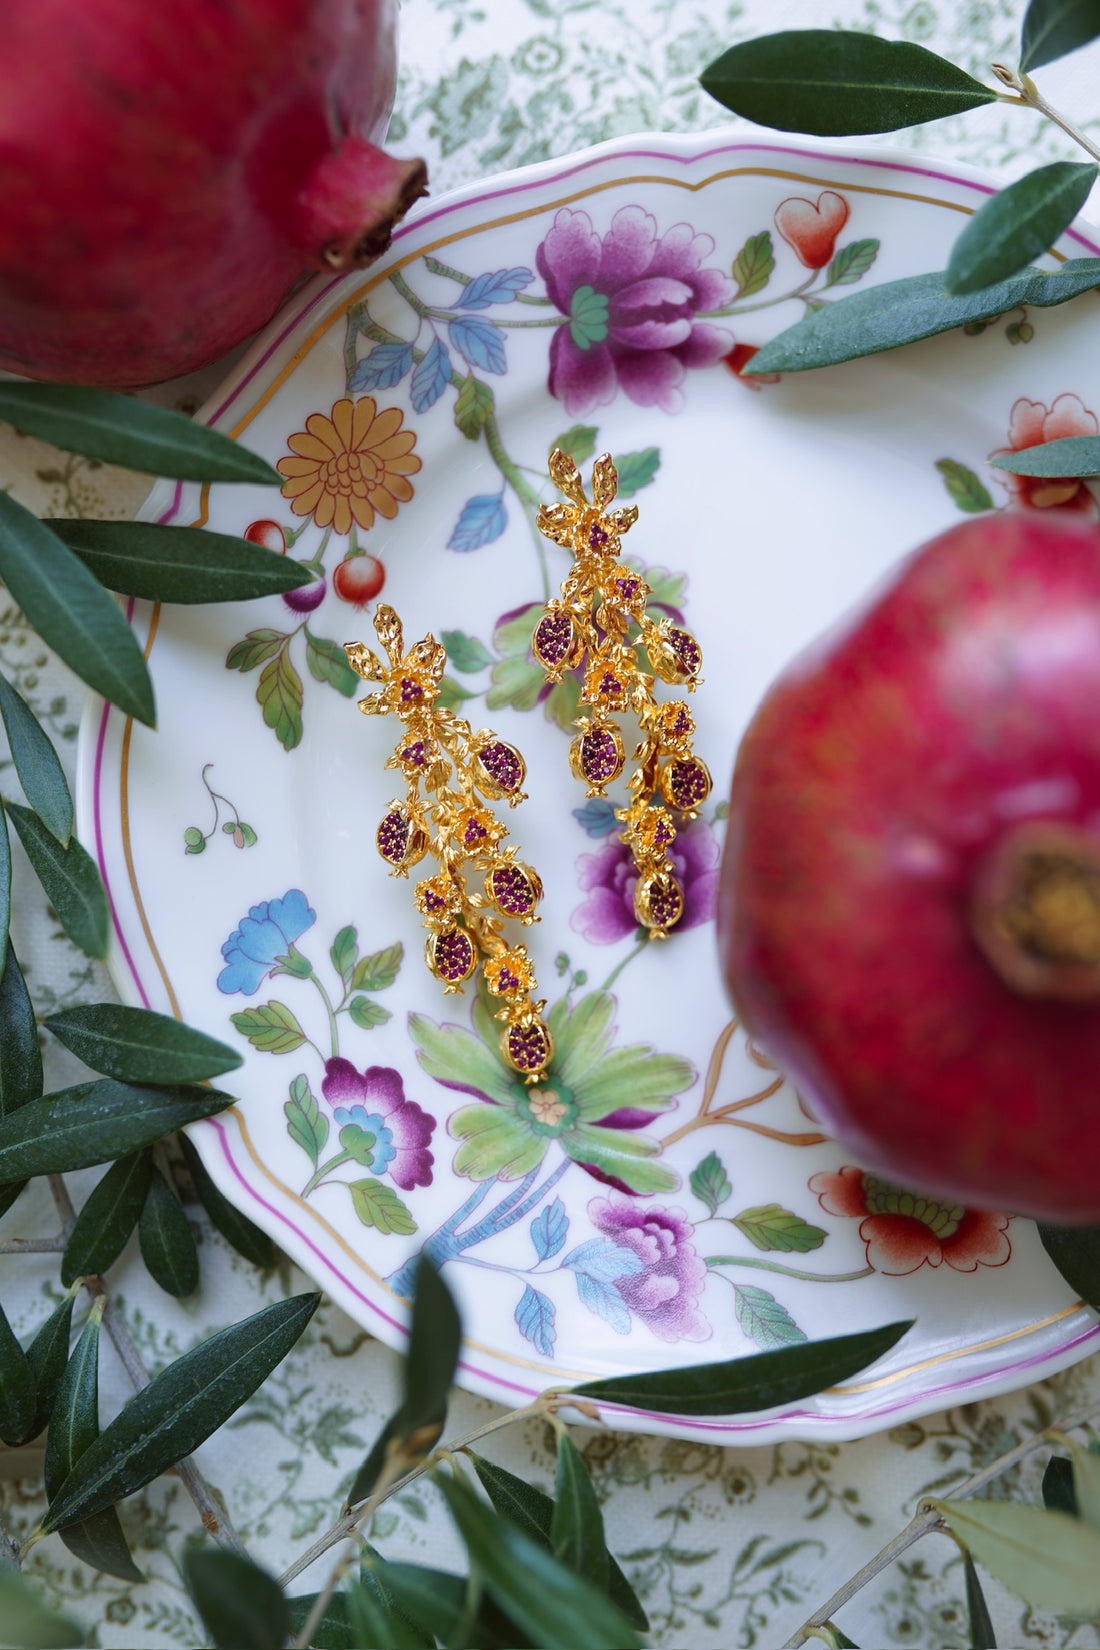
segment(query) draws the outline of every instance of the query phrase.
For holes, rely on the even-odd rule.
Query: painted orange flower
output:
[[[349,535],[353,521],[364,530],[373,526],[376,514],[393,520],[401,503],[411,500],[414,489],[408,477],[421,469],[422,461],[413,451],[417,440],[414,431],[402,429],[403,412],[394,406],[378,412],[374,398],[365,395],[354,402],[347,398],[336,401],[329,417],[317,412],[307,417],[305,430],[291,435],[288,442],[292,456],[281,458],[276,467],[286,479],[281,490],[297,516],[311,515],[318,528],[332,527],[338,534]]]
[[[944,1263],[955,1272],[975,1272],[979,1266],[997,1267],[1009,1261],[1012,1246],[1007,1232],[1011,1217],[1004,1212],[971,1210],[917,1193],[911,1193],[858,1167],[847,1165],[834,1172],[821,1172],[811,1177],[808,1184],[827,1213],[861,1220],[859,1234],[866,1247],[867,1264],[884,1275],[906,1275],[926,1265],[935,1268]]]

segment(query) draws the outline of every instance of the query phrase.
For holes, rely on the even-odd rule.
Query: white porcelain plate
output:
[[[1005,315],[985,328],[835,369],[749,386],[730,369],[815,302],[936,266],[989,185],[898,157],[711,137],[628,139],[432,200],[401,229],[386,260],[353,279],[315,281],[281,314],[206,408],[205,418],[282,466],[286,487],[162,488],[148,514],[239,534],[257,521],[317,573],[308,610],[284,602],[133,611],[155,677],[160,729],[154,734],[97,704],[82,739],[81,820],[113,900],[115,974],[124,997],[176,1015],[240,1047],[239,1103],[193,1133],[219,1187],[374,1334],[402,1345],[410,1260],[426,1245],[461,1302],[467,1337],[459,1376],[469,1388],[513,1405],[555,1382],[736,1356],[911,1317],[917,1324],[884,1361],[851,1382],[788,1409],[710,1420],[618,1413],[616,1423],[717,1441],[852,1437],[1051,1373],[1092,1349],[1099,1327],[1048,1264],[1030,1223],[875,1193],[732,1024],[717,969],[712,918],[725,793],[740,732],[770,677],[907,550],[969,509],[1004,507],[1013,483],[987,462],[995,450],[1097,428],[1082,333],[1100,327],[1093,306]],[[569,564],[532,526],[550,446],[561,439],[583,459],[609,448],[642,515],[627,544],[665,612],[682,614],[704,649],[695,746],[715,774],[715,795],[675,845],[688,900],[682,927],[664,945],[639,942],[611,801],[585,800],[566,763],[577,685],[547,691],[527,649],[533,622]],[[401,778],[385,768],[398,726],[355,714],[359,689],[338,644],[372,635],[378,591],[402,614],[409,643],[431,630],[449,646],[449,702],[525,752],[530,799],[506,824],[546,885],[542,922],[527,935],[557,1037],[552,1106],[540,1113],[498,1054],[496,1027],[470,993],[445,998],[425,968],[411,882],[387,877],[373,837]],[[1087,488],[1033,483],[1020,502],[1097,508]],[[595,1142],[618,1187],[590,1172]],[[1063,253],[1100,252],[1074,231]]]

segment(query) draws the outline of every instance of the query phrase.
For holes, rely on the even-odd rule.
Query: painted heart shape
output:
[[[818,269],[827,264],[833,256],[836,240],[849,217],[849,205],[842,196],[832,191],[826,191],[818,196],[816,203],[806,199],[794,197],[784,200],[777,209],[774,220],[777,230],[793,249],[799,259],[807,268]]]

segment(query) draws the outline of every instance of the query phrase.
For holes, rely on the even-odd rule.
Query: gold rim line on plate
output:
[[[390,277],[425,256],[466,239],[558,210],[610,189],[649,184],[697,192],[728,179],[743,177],[776,178],[805,186],[904,200],[970,215],[978,208],[917,192],[846,182],[773,167],[726,168],[697,181],[646,173],[603,180],[546,203],[511,212],[489,221],[468,226],[411,250],[364,283],[316,326],[268,387],[227,432],[236,439],[260,413],[314,347],[350,309]],[[129,763],[133,718],[125,718],[120,761],[120,821],[127,876],[143,933],[177,1021],[183,1019],[178,999],[153,936],[138,883],[132,850],[129,815]],[[251,1160],[273,1187],[322,1227],[351,1261],[394,1300],[403,1300],[362,1259],[314,1206],[277,1178],[262,1161],[254,1148],[242,1113],[234,1105],[224,1115],[233,1117]],[[841,1396],[874,1390],[970,1353],[980,1352],[1030,1335],[1082,1309],[1081,1302],[1000,1337],[940,1354],[869,1383],[825,1389]],[[516,1367],[545,1370],[546,1366],[464,1338],[467,1346],[485,1356]],[[143,657],[148,661],[159,629],[160,603],[154,603]],[[201,529],[209,519],[210,483],[201,488],[199,516],[189,526]],[[579,1381],[593,1377],[554,1370],[553,1374]],[[1061,263],[1066,255],[1051,251]]]

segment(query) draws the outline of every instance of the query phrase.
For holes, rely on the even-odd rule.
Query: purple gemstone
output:
[[[466,978],[472,966],[475,956],[473,943],[463,930],[453,929],[437,936],[433,952],[435,968],[441,978],[451,983],[460,982]]]
[[[407,678],[402,678],[400,685],[400,696],[402,704],[418,700],[423,697],[423,689],[420,683]]]
[[[556,666],[567,658],[573,643],[573,625],[568,615],[560,611],[545,615],[536,628],[533,641],[534,650],[545,666]]]
[[[534,909],[534,893],[527,875],[517,866],[510,865],[494,869],[491,878],[492,895],[495,903],[504,914],[512,916],[526,916]]]
[[[674,628],[669,631],[669,641],[684,674],[692,677],[699,671],[702,661],[701,649],[693,636],[681,629]]]
[[[525,1027],[512,1026],[507,1033],[507,1056],[518,1070],[526,1072],[537,1072],[545,1066],[549,1057],[549,1044],[546,1030],[539,1021]]]
[[[601,549],[609,543],[609,534],[598,524],[593,524],[590,529],[588,537],[588,547],[593,550]]]
[[[603,783],[617,777],[620,767],[619,751],[613,735],[606,730],[597,728],[589,731],[582,738],[580,750],[580,768],[586,779],[593,783]]]
[[[426,747],[421,739],[400,751],[400,759],[407,763],[418,766],[424,766],[426,762]]]
[[[514,748],[501,740],[482,748],[478,756],[478,761],[498,789],[508,794],[518,789],[523,780],[523,770],[520,758]]]
[[[402,809],[394,809],[386,816],[379,826],[376,835],[376,844],[381,857],[392,865],[402,864],[408,850],[410,827],[410,820]]]
[[[706,799],[710,788],[706,771],[694,759],[688,758],[672,763],[669,779],[669,789],[676,807],[686,810],[697,807]]]

